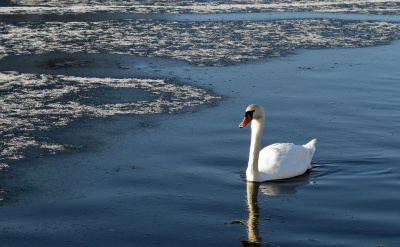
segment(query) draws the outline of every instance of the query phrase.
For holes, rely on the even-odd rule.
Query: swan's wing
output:
[[[295,145],[291,143],[276,143],[278,144],[273,144],[266,147],[260,151],[259,162],[259,170],[261,174],[264,174],[270,178],[268,179],[280,179],[292,177],[300,175],[304,173],[309,167],[311,160],[311,156],[309,150],[301,146]]]

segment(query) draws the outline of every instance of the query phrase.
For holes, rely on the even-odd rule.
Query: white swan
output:
[[[311,169],[311,162],[315,149],[316,139],[311,140],[310,142],[302,146],[289,143],[277,143],[269,145],[260,151],[262,133],[264,126],[265,116],[263,107],[253,104],[247,107],[244,118],[239,127],[242,128],[252,121],[251,130],[251,140],[248,166],[246,172],[246,178],[248,181],[261,182],[271,180],[284,179],[294,177],[305,173],[307,169]]]

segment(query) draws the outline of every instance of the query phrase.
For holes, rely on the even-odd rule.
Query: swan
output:
[[[263,107],[259,105],[253,104],[248,106],[245,112],[245,117],[238,127],[243,128],[249,123],[252,122],[251,127],[251,139],[248,166],[246,172],[246,178],[248,181],[261,182],[272,180],[284,179],[294,177],[303,174],[309,169],[311,169],[311,161],[315,151],[316,138],[304,145],[297,145],[290,143],[277,143],[269,145],[260,151],[260,148],[265,119],[265,115]]]

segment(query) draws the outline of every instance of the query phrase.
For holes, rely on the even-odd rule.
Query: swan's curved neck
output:
[[[251,131],[251,140],[249,158],[248,165],[246,173],[247,180],[252,181],[260,181],[262,180],[260,176],[258,165],[259,155],[261,143],[263,129],[264,127],[264,118],[260,118],[262,119],[256,119],[252,120]]]

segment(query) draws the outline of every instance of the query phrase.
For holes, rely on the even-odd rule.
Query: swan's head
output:
[[[249,122],[251,122],[254,118],[255,120],[264,119],[265,116],[263,107],[260,107],[262,106],[255,104],[253,104],[248,106],[245,112],[245,116],[243,120],[240,124],[239,127],[241,128],[245,127]]]

